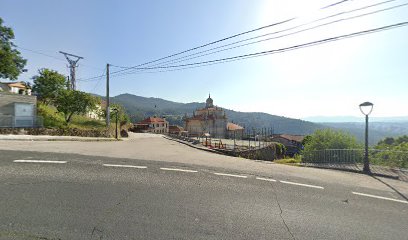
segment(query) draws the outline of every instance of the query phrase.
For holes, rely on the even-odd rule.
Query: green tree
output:
[[[79,91],[73,90],[64,90],[66,89],[60,91],[54,102],[54,104],[59,112],[63,113],[66,123],[70,122],[73,115],[76,114],[84,114],[88,112],[88,111],[92,111],[96,109],[96,107],[99,103],[99,99],[87,93]]]
[[[375,164],[389,166],[393,167],[408,168],[408,136],[404,135],[397,138],[388,137],[380,141],[375,147],[378,151],[373,152],[372,157],[371,155],[370,161]]]
[[[118,111],[118,121],[120,124],[120,126],[122,126],[130,122],[130,118],[126,111],[126,109],[121,104],[113,103],[114,104],[110,104],[111,113],[110,115],[110,119],[112,123],[116,121],[116,112],[112,110],[115,109],[119,110]],[[106,108],[101,110],[101,117],[106,118]]]
[[[0,78],[15,80],[21,73],[25,71],[24,67],[26,64],[26,60],[22,58],[19,51],[15,49],[16,45],[12,41],[14,38],[14,33],[12,29],[3,25],[3,21],[0,17]]]
[[[60,74],[56,71],[44,68],[39,70],[37,75],[32,78],[34,82],[33,89],[42,101],[47,104],[52,103],[58,96],[60,92],[66,88],[66,78]]]
[[[302,143],[303,147],[304,146],[310,142],[312,137],[310,135],[306,135],[303,140]]]
[[[125,124],[130,122],[130,118],[126,111],[126,110],[122,105],[118,104],[112,104],[111,109],[117,109],[118,111],[118,121],[120,124],[120,126],[126,125]],[[112,121],[116,121],[116,114],[111,114],[111,117]]]
[[[349,134],[342,131],[338,131],[330,129],[324,129],[322,130],[318,130],[313,133],[309,138],[304,147],[304,151],[310,151],[330,149],[350,149],[362,147],[357,142],[355,137]]]
[[[395,139],[392,137],[386,137],[386,138],[378,142],[378,145],[393,145],[395,143]]]

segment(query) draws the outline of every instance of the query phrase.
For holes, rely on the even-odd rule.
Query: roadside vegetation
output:
[[[341,163],[362,163],[364,156],[364,145],[356,140],[355,137],[345,132],[331,129],[326,129],[322,130],[318,130],[314,133],[308,136],[306,136],[303,142],[304,148],[300,155],[297,155],[293,158],[286,158],[273,161],[276,163],[294,165],[300,165],[303,163],[328,163],[332,164]],[[395,138],[389,137],[382,140],[376,145],[369,149],[369,157],[371,165],[376,165],[400,168],[408,168],[408,135]]]
[[[274,160],[274,162],[280,164],[293,165],[300,166],[301,164],[301,160],[300,156],[298,157],[296,156],[292,158],[286,158],[282,159]]]
[[[399,137],[395,138],[389,137],[382,140],[374,147],[375,151],[373,151],[370,161],[375,164],[380,165],[385,165],[393,167],[408,168],[408,136],[406,135]]]
[[[37,109],[39,114],[43,119],[44,127],[51,128],[67,128],[90,129],[105,129],[106,127],[105,122],[100,120],[92,119],[82,115],[73,115],[73,116],[69,124],[67,124],[63,113],[58,112],[57,108],[51,105],[47,105],[43,103],[38,103]]]
[[[49,69],[40,69],[37,75],[33,77],[34,84],[32,89],[38,97],[38,105],[37,107],[38,115],[43,118],[44,127],[49,128],[71,129],[90,130],[96,130],[107,131],[105,121],[106,113],[105,109],[101,106],[102,101],[100,98],[84,92],[68,89],[68,83],[65,77],[57,72]],[[116,121],[116,116],[118,119],[118,128],[121,129],[126,127],[130,120],[123,106],[116,104],[112,104],[110,109],[117,109],[118,115],[115,110],[111,112],[111,127],[107,130],[112,133],[115,131]],[[86,115],[92,115],[92,118]]]
[[[26,64],[27,60],[22,57],[20,52],[15,48],[17,47],[13,42],[14,36],[15,38],[14,32],[11,28],[3,25],[3,20],[4,19],[0,18],[0,79],[5,79],[16,80],[21,73],[26,71],[24,68]]]
[[[84,92],[73,90],[68,88],[69,84],[65,76],[51,69],[44,68],[39,70],[37,75],[33,76],[33,84],[32,89],[38,99],[37,106],[38,116],[43,117],[43,124],[45,128],[50,128],[68,130],[72,129],[114,132],[115,128],[116,116],[118,119],[118,127],[125,128],[130,121],[125,109],[120,105],[116,104],[111,106],[111,109],[118,109],[118,114],[111,113],[111,128],[107,130],[104,120],[106,114],[102,107],[100,98]],[[3,21],[0,17],[0,78],[12,80],[16,80],[20,74],[26,71],[24,68],[27,62],[21,55],[13,41],[15,36],[12,28],[3,25]],[[31,86],[31,83],[27,82],[27,86]],[[93,118],[87,117],[92,114]],[[69,133],[74,131],[64,131]]]

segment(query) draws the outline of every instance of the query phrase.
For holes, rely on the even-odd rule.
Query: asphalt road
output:
[[[391,195],[379,190],[367,189],[358,186],[285,178],[281,174],[259,175],[250,172],[233,170],[227,168],[209,167],[161,161],[153,161],[60,153],[48,153],[0,150],[0,239],[408,239],[407,227],[408,217],[408,202],[397,194]]]

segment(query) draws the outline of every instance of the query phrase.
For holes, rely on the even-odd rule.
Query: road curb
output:
[[[163,138],[177,142],[188,146],[196,149],[205,151],[218,154],[225,155],[227,155],[222,153],[221,152],[215,151],[216,150],[200,147],[198,147],[194,145],[187,142],[181,140],[168,137],[164,136],[163,137]]]

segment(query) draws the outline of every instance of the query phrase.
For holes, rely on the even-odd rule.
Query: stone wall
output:
[[[222,150],[220,150],[216,149],[224,154],[225,154],[233,156],[246,158],[248,159],[259,160],[274,161],[274,160],[283,158],[284,156],[277,153],[277,144],[275,143],[271,143],[271,144],[265,147],[259,149],[255,149],[240,151]]]
[[[0,128],[0,134],[4,134],[25,135],[40,135],[63,136],[69,136],[92,137],[110,137],[114,136],[114,133],[110,132],[107,130],[91,129],[93,130],[86,130],[74,128],[59,129],[45,128]]]

